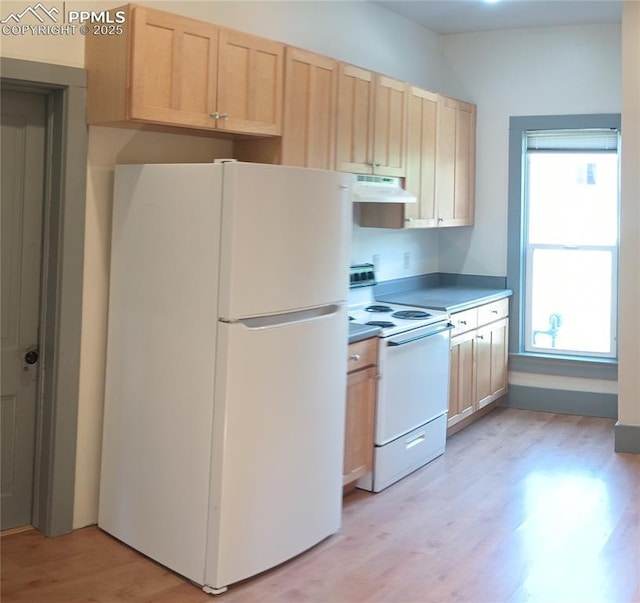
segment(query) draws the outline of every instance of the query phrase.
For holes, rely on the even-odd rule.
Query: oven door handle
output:
[[[400,341],[388,341],[387,345],[391,347],[395,347],[400,346],[430,337],[437,334],[454,329],[455,328],[453,324],[449,322],[444,326],[435,329],[426,333]]]

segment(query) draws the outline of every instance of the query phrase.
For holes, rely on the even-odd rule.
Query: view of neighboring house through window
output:
[[[616,357],[617,321],[618,200],[619,194],[618,131],[606,129],[588,130],[551,130],[527,131],[523,167],[523,251],[524,351],[534,353],[610,357]]]

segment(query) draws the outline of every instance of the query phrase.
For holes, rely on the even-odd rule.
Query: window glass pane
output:
[[[617,245],[618,158],[616,153],[544,153],[528,152],[527,156],[528,162],[528,243],[533,244],[580,245]]]
[[[552,350],[558,352],[582,352],[602,354],[612,354],[611,316],[614,311],[612,293],[613,251],[558,249],[542,249],[536,248],[532,250],[530,283],[531,289],[531,332],[530,347],[533,351]]]

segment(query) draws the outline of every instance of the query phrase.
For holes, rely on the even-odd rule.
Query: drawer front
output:
[[[375,337],[350,344],[348,348],[348,373],[362,369],[368,366],[375,365],[377,362],[378,338]]]
[[[507,317],[509,314],[509,302],[508,297],[482,306],[477,308],[478,314],[478,326],[483,325]]]
[[[451,315],[451,321],[454,326],[454,328],[451,333],[452,337],[476,328],[478,324],[478,308],[473,308],[462,312],[455,313]]]
[[[444,452],[446,440],[447,416],[444,414],[419,428],[381,447],[376,447],[374,453],[374,466],[373,491],[378,492],[426,464]]]

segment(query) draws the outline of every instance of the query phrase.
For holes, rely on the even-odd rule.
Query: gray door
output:
[[[32,518],[37,398],[39,365],[37,348],[39,329],[45,141],[46,97],[40,94],[3,90],[1,101],[1,246],[1,434],[1,530],[31,524]]]

